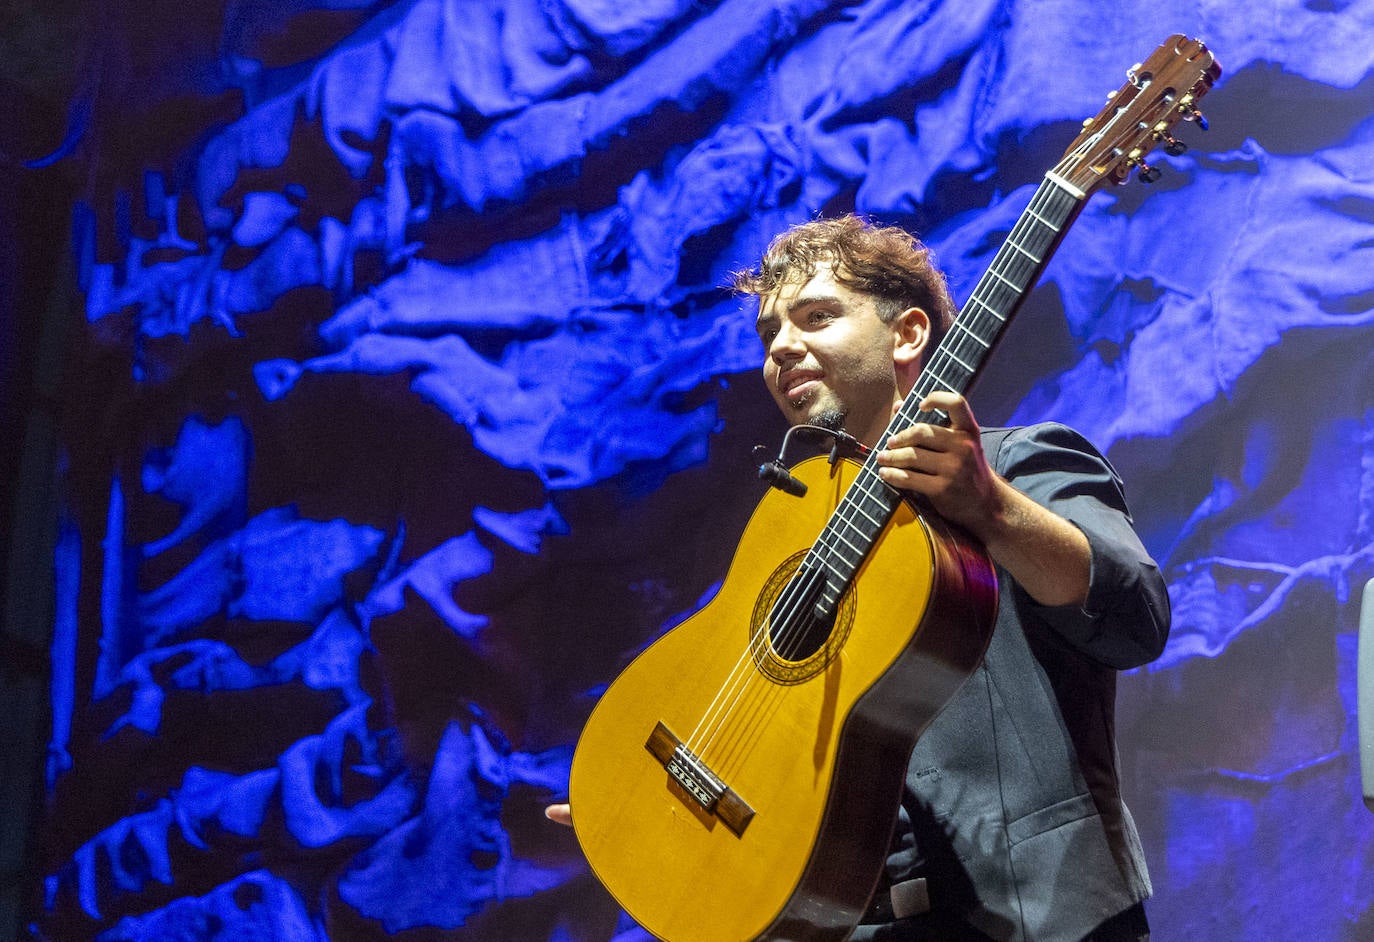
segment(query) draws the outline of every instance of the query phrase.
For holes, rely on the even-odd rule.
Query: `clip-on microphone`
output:
[[[757,475],[771,486],[791,495],[801,497],[807,493],[807,486],[789,472],[783,462],[793,434],[800,431],[817,432],[831,436],[833,441],[828,461],[832,467],[845,453],[854,453],[865,457],[871,450],[846,432],[813,425],[798,425],[789,429],[785,435],[777,457],[770,460],[763,460],[767,454],[766,447],[759,445],[754,447],[753,454],[760,462]]]

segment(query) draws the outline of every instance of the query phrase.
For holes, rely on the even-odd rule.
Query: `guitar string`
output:
[[[940,344],[932,356],[924,390],[918,395],[905,398],[896,419],[888,428],[850,486],[835,513],[805,555],[724,684],[686,741],[687,749],[703,760],[760,677],[753,663],[770,649],[785,661],[792,660],[783,653],[800,643],[812,625],[812,612],[803,609],[815,588],[814,580],[821,579],[821,592],[833,586],[826,573],[834,574],[846,589],[869,551],[852,543],[839,525],[847,526],[871,544],[883,527],[869,536],[853,518],[855,510],[875,525],[879,523],[862,507],[861,497],[888,505],[897,492],[876,474],[876,453],[894,432],[921,418],[922,412],[907,413],[937,385],[961,393],[940,375],[954,363],[967,374],[964,387],[976,372],[951,349],[971,337],[982,350],[957,350],[973,360],[985,355],[992,347],[974,332],[972,322],[993,318],[993,339],[1007,319],[994,307],[1010,293],[1012,302],[1025,293],[1042,260],[1026,250],[1029,235],[1038,235],[1044,249],[1053,244],[1078,198],[1046,177],[977,286],[964,310],[951,327],[952,342]],[[837,542],[842,542],[860,555],[856,563],[838,554]],[[823,554],[841,559],[849,571],[837,570]],[[827,605],[838,606],[843,589],[834,597],[825,599]],[[775,682],[763,677],[764,690],[781,687]],[[1058,227],[1041,213],[1055,217],[1063,213]],[[880,510],[885,527],[892,510]],[[770,632],[769,625],[782,626],[780,632]],[[806,589],[798,588],[800,581],[808,583]],[[872,490],[876,483],[882,496]]]
[[[1018,278],[1019,283],[1008,281],[1000,277],[998,264],[1001,259],[1001,251],[995,259],[990,271],[994,279],[1002,281],[1005,287],[997,290],[1004,294],[1009,290],[1012,296],[1011,301],[1015,302],[1031,287],[1031,280],[1038,271],[1040,264],[1052,254],[1055,242],[1060,236],[1078,208],[1087,201],[1087,192],[1074,194],[1069,188],[1067,170],[1073,162],[1089,150],[1095,141],[1099,142],[1106,137],[1106,132],[1110,130],[1127,111],[1119,108],[1116,115],[1110,119],[1105,127],[1092,137],[1084,140],[1079,147],[1066,155],[1060,165],[1067,169],[1064,174],[1051,181],[1049,174],[1041,189],[1050,192],[1050,197],[1043,201],[1039,200],[1042,192],[1038,191],[1026,213],[1048,229],[1048,233],[1041,232],[1044,242],[1039,246],[1041,250],[1040,257],[1025,251],[1022,240],[1017,237],[1016,229],[1021,228],[1021,222],[1027,219],[1026,214],[1018,222],[1006,243],[1013,252],[1018,252],[1030,260],[1031,271],[1028,277]],[[854,548],[842,534],[838,534],[838,529],[828,524],[823,530],[820,539],[814,544],[796,573],[789,582],[789,589],[811,557],[815,554],[823,569],[831,568],[822,555],[816,552],[816,547],[820,546],[833,553],[835,548],[833,542],[826,542],[827,533],[837,533],[839,539]],[[972,367],[955,353],[954,345],[963,341],[956,338],[953,344],[942,344],[932,359],[932,367],[940,354],[946,354],[968,374],[966,383],[976,375],[976,367]],[[1045,209],[1044,203],[1054,203],[1058,205],[1053,208],[1064,210],[1058,216],[1057,225],[1041,217],[1036,209],[1036,203],[1041,203],[1040,209]],[[847,502],[856,490],[868,497],[874,496],[865,489],[871,486],[872,481],[857,477],[844,497]],[[1000,321],[1006,321],[995,308],[987,303],[976,289],[972,301]],[[992,344],[983,342],[977,334],[967,330],[967,335],[983,347],[983,351],[972,350],[975,359],[990,350]],[[942,381],[939,369],[932,371],[932,384],[937,382],[956,392],[962,391]],[[768,634],[768,624],[774,620],[771,610],[767,621],[758,635],[767,644]],[[850,503],[872,523],[876,525],[877,521],[865,511],[859,501],[854,501]],[[847,523],[853,528],[855,522],[846,518],[843,503],[834,518]],[[851,561],[846,561],[853,573],[863,561],[866,552],[860,549],[860,557],[857,564]],[[899,410],[899,415],[905,418],[909,407],[909,401],[905,401]],[[1119,146],[1114,152],[1118,160],[1129,150]],[[884,435],[879,444],[879,448],[892,433],[895,422]],[[782,615],[782,619],[786,620],[796,616],[796,609]],[[987,300],[996,303],[995,292],[990,292]],[[878,478],[880,489],[888,487]],[[775,649],[783,649],[784,645],[780,643],[774,645]],[[951,330],[957,330],[961,327],[957,321]],[[814,578],[817,574],[814,569],[807,574]],[[786,628],[780,637],[786,637],[790,632]],[[1140,124],[1141,128],[1152,126],[1154,122],[1148,124]],[[915,419],[922,419],[919,410]],[[978,284],[981,289],[986,277]],[[799,592],[799,596],[805,596],[809,593]],[[1060,168],[1056,166],[1054,173],[1059,173]],[[841,580],[848,587],[847,578]],[[973,314],[973,309],[970,305],[968,312]],[[831,599],[829,603],[835,603],[839,600]],[[771,686],[777,689],[782,689],[776,684]],[[961,314],[959,321],[963,321],[965,317]],[[1003,310],[1011,310],[1008,306]]]
[[[757,672],[752,669],[752,662],[770,648],[780,654],[799,642],[806,632],[811,614],[800,609],[811,593],[798,587],[804,579],[808,589],[814,589],[814,579],[821,579],[823,588],[831,585],[824,573],[829,572],[839,576],[842,583],[848,583],[867,551],[853,545],[834,523],[838,521],[855,529],[860,529],[846,514],[847,506],[858,504],[849,498],[856,493],[871,499],[873,483],[895,495],[895,491],[875,474],[876,460],[871,454],[860,475],[855,479],[835,515],[800,564],[758,632],[753,636],[748,649],[688,739],[688,749],[703,759],[731,715],[739,712],[738,703],[748,695],[751,680],[757,680]],[[1065,218],[1072,212],[1073,196],[1059,187],[1043,183],[1004,244],[1012,249],[998,253],[989,271],[975,290],[970,306],[975,303],[1000,323],[1007,319],[979,297],[999,293],[1005,295],[1010,288],[1014,299],[1026,290],[1003,278],[1004,273],[1020,280],[1021,285],[1027,285],[1040,261],[1021,247],[1026,240],[1026,231],[1040,226],[1050,231],[1040,235],[1047,246],[1058,236],[1058,228],[1040,215],[1059,195],[1068,206]],[[836,556],[835,540],[841,540],[860,553],[859,563],[849,563],[850,573],[838,572],[817,548]],[[930,375],[932,389],[936,382],[952,388],[940,378],[941,361],[956,360],[967,373],[967,364],[949,356],[943,343],[932,357]],[[986,349],[992,344],[985,344],[968,327],[962,314],[954,324],[964,329],[957,332],[973,338]],[[923,399],[928,389],[919,396],[909,397],[899,411],[899,418],[909,420],[913,417],[906,414],[912,404]],[[783,629],[770,644],[769,623],[775,626],[781,623]],[[894,431],[895,421],[880,440],[880,447]],[[711,731],[705,742],[701,740],[703,726]],[[765,680],[765,689],[778,687],[776,683]],[[838,604],[838,598],[827,599],[827,604]],[[994,285],[989,291],[980,290],[987,285]],[[1031,259],[1028,273],[1026,259]],[[972,319],[982,319],[975,312]],[[883,514],[890,518],[890,513],[884,509]],[[782,611],[776,609],[783,602]],[[994,287],[998,281],[1003,287]]]
[[[1017,301],[1031,286],[1031,281],[1042,262],[1052,251],[1055,241],[1062,233],[1062,226],[1070,221],[1075,211],[1075,207],[1084,203],[1090,190],[1076,194],[1068,189],[1068,184],[1058,185],[1056,181],[1068,181],[1073,164],[1089,151],[1094,143],[1103,141],[1119,121],[1125,123],[1130,108],[1118,107],[1115,112],[1095,134],[1086,138],[1066,154],[1040,185],[1027,210],[1019,219],[1009,237],[994,258],[992,266],[975,287],[975,291],[965,311],[972,314],[975,304],[1004,323],[1006,319],[980,297],[983,286],[992,283],[988,277],[1004,282],[1005,288],[1011,290],[1013,302]],[[711,713],[722,710],[720,716],[724,717],[729,713],[728,702],[732,697],[736,702],[748,692],[749,681],[755,676],[748,667],[754,656],[747,652],[741,658],[732,674],[742,671],[740,682],[729,680],[717,694],[715,699],[693,732],[691,740],[697,741],[703,727]],[[818,541],[812,544],[802,562],[789,580],[782,593],[775,602],[775,606],[789,593],[794,596],[806,596],[811,593],[796,589],[799,575],[805,572],[809,581],[820,575],[815,570],[806,568],[813,558],[825,569],[831,568],[816,547],[827,548],[826,535],[835,531],[834,523],[836,519],[854,526],[853,520],[847,520],[842,512],[834,515],[824,528]],[[777,615],[770,609],[757,635],[760,644],[765,648],[782,649],[798,640],[793,630],[785,625],[777,641],[770,640],[771,635],[770,626],[776,621],[789,622],[797,618],[797,609],[793,607]],[[998,265],[1003,259],[1005,249],[1010,244],[1012,252],[1021,252],[1031,260],[1031,276],[1018,279],[1019,283],[1005,280],[997,271]],[[1025,253],[1016,232],[1030,219],[1034,219],[1051,231],[1045,238],[1040,257]],[[876,474],[870,466],[870,462],[876,463],[871,453],[858,477],[852,483],[845,496],[846,502],[856,489],[868,497],[874,496],[865,490],[869,485],[869,476]],[[1067,209],[1058,217],[1059,225],[1050,223],[1038,214],[1034,207],[1041,202],[1055,202]],[[945,352],[972,377],[977,371],[947,349],[943,342],[932,357],[931,366]],[[861,551],[858,565],[851,564],[851,575],[841,580],[845,587],[838,598],[829,600],[827,604],[839,604],[852,576],[862,564],[867,551]],[[1122,155],[1128,152],[1128,148],[1118,147],[1113,151],[1114,159],[1105,162],[1104,166],[1110,168],[1121,159]],[[728,688],[737,684],[741,684],[739,692],[726,697],[727,704],[724,708],[716,707]],[[880,439],[877,447],[881,448],[892,434],[896,423],[895,418]],[[905,418],[912,397],[908,397],[898,409],[898,418]],[[962,391],[941,381],[938,370],[932,369],[930,373],[933,378],[933,382],[937,381],[956,392]],[[990,350],[992,343],[984,343],[972,331],[967,334],[984,347],[984,352]],[[883,488],[892,489],[877,477],[878,484]],[[1150,127],[1154,122],[1137,125],[1141,128]],[[1100,178],[1106,178],[1106,171],[1098,174]],[[705,755],[705,748],[700,748],[699,755]],[[914,419],[920,419],[922,414],[918,411]],[[797,627],[796,632],[804,631],[804,627]],[[983,356],[979,351],[973,351],[976,356]],[[750,652],[755,641],[751,637]],[[929,393],[928,387],[920,398]],[[965,320],[962,312],[958,320]],[[723,718],[717,725],[723,727]],[[1041,196],[1047,194],[1047,198],[1042,201]],[[1097,168],[1089,167],[1090,173]],[[876,534],[869,539],[876,539]],[[833,553],[833,546],[828,549]],[[994,332],[993,339],[998,336]],[[828,579],[824,584],[828,587]]]
[[[854,545],[839,526],[827,525],[817,542],[792,577],[783,593],[793,598],[787,602],[781,595],[774,605],[784,602],[781,611],[772,612],[763,627],[751,641],[749,655],[751,661],[770,646],[786,658],[786,652],[804,636],[811,620],[811,612],[800,613],[800,608],[811,595],[816,579],[820,578],[822,590],[831,587],[831,581],[825,577],[827,572],[839,576],[842,584],[847,583],[862,562],[866,551],[862,548]],[[1022,285],[1026,285],[1041,261],[1021,247],[1025,239],[1025,233],[1014,230],[1005,244],[1011,246],[1011,251],[999,254],[991,269],[992,275],[989,284],[1000,282],[1013,290],[1013,295],[1019,295],[1022,289],[1002,276],[1004,272],[1019,280]],[[736,728],[745,729],[751,725],[738,704],[748,696],[750,679],[757,679],[753,671],[744,671],[733,697],[726,699],[733,701],[733,705],[729,704],[721,711],[721,719],[715,723],[713,733],[703,745],[700,740],[701,722],[689,741],[689,748],[704,759],[708,750],[717,755],[723,750],[717,743],[719,732],[728,728],[726,719],[733,719]],[[890,487],[874,475],[870,478],[862,476],[853,483],[834,518],[872,541],[874,536],[865,534],[852,517],[851,508],[867,518],[878,533],[882,530],[878,520],[873,518],[864,508],[862,499],[849,499],[856,494],[863,498],[873,499],[872,487],[875,481],[883,489],[891,491]],[[1041,198],[1045,193],[1038,193],[1028,210],[1029,217],[1052,230],[1042,237],[1047,244],[1057,236],[1057,228],[1040,216],[1040,212],[1050,200]],[[932,358],[931,383],[940,382],[948,388],[952,388],[940,378],[941,367],[936,361],[941,359],[941,353],[950,354],[943,343]],[[835,567],[815,547],[821,547],[833,557],[841,559],[849,569],[849,573],[835,571]],[[843,543],[858,554],[858,561],[849,560],[839,553],[839,543]],[[894,506],[890,496],[883,494],[889,499],[877,501],[880,505],[887,504],[879,513],[880,517],[890,518],[890,511]],[[770,644],[768,625],[783,623],[783,629],[776,640]],[[946,361],[952,359],[964,369],[971,380],[973,371],[959,357],[950,355],[942,358]],[[1006,320],[984,302],[981,307],[999,321]],[[764,690],[779,689],[779,684],[765,682]],[[965,329],[965,333],[976,340],[986,348],[991,344],[983,344],[974,333]],[[826,597],[825,602],[829,605],[838,604],[838,599]],[[903,403],[902,413],[909,411],[909,401]],[[808,568],[808,563],[814,562],[818,564],[819,568]],[[1030,272],[1026,272],[1026,259],[1030,260]],[[999,264],[1009,259],[1013,260],[1011,265]],[[1018,254],[1025,257],[1018,262],[1014,261]],[[1033,224],[1025,226],[1017,226],[1022,229],[1033,228]],[[872,467],[866,464],[866,469],[872,473]],[[716,765],[721,765],[721,760],[716,760]],[[728,763],[728,752],[724,760]],[[1005,294],[1005,288],[998,290]],[[962,317],[955,322],[964,321]],[[741,666],[746,666],[742,659]],[[956,338],[955,343],[961,342]]]

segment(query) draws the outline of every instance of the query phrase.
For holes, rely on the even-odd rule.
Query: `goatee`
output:
[[[831,409],[820,412],[811,419],[808,424],[818,426],[835,432],[844,431],[844,425],[848,414],[839,410]]]

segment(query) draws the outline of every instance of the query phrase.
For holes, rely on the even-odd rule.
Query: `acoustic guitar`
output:
[[[881,874],[911,750],[920,734],[979,664],[995,621],[997,590],[993,565],[981,547],[880,480],[871,454],[865,461],[808,459],[793,471],[806,490],[803,497],[770,490],[746,527],[721,589],[708,605],[640,653],[600,697],[577,744],[569,785],[574,831],[594,873],[635,921],[668,942],[741,942],[748,939],[839,940],[848,936],[866,908]],[[1156,145],[1182,152],[1170,130],[1180,121],[1204,121],[1196,105],[1221,72],[1211,53],[1198,41],[1175,34],[1134,70],[1045,178],[878,443],[913,423],[948,420],[918,408],[929,391],[968,389],[1019,305],[1090,194],[1107,182],[1124,183],[1135,170],[1147,181],[1158,174],[1143,159]]]

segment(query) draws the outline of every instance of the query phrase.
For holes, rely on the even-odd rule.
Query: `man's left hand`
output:
[[[941,410],[949,416],[949,426],[919,423],[895,433],[876,457],[881,478],[893,487],[923,496],[942,517],[960,525],[977,536],[983,536],[996,522],[1003,509],[998,479],[986,461],[981,445],[979,426],[966,399],[952,392],[933,392],[920,405],[926,411]]]

